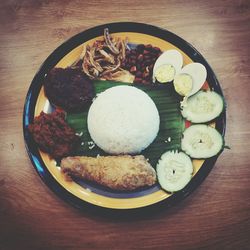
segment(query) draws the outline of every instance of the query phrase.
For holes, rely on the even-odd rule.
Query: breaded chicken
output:
[[[133,190],[141,187],[148,186],[152,186],[156,181],[156,173],[154,169],[147,161],[144,156],[140,155],[136,156],[125,155],[123,156],[111,156],[87,157],[84,156],[80,157],[67,157],[62,159],[61,164],[61,170],[68,175],[73,177],[77,177],[92,181],[115,190]]]

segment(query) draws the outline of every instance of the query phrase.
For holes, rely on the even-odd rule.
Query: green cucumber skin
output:
[[[160,158],[156,167],[156,169],[158,181],[160,185],[165,191],[169,193],[173,193],[177,192],[181,190],[191,181],[194,169],[193,170],[193,165],[190,157],[184,152],[173,151],[169,150],[171,151],[166,151]],[[186,175],[184,176],[182,175],[176,182],[174,185],[172,179],[172,183],[169,183],[165,176],[166,172],[165,172],[167,168],[170,172],[177,169],[175,165],[169,166],[171,165],[166,165],[168,164],[170,159],[174,159],[175,158],[178,160],[182,160],[179,162],[183,163],[183,167],[187,170],[181,173]],[[174,175],[173,178],[175,178]]]
[[[223,150],[224,149],[225,141],[223,137],[216,129],[204,124],[194,124],[196,125],[192,125],[184,131],[182,140],[181,145],[182,150],[192,158],[195,159],[207,159],[215,156],[220,154]],[[216,147],[220,149],[213,148],[210,150],[214,150],[216,149],[215,153],[211,154],[211,151],[206,154],[204,154],[204,150],[197,148],[199,149],[194,149],[191,147],[189,141],[190,143],[191,137],[190,139],[186,137],[193,136],[195,136],[189,131],[194,130],[192,131],[194,134],[195,129],[197,129],[197,133],[200,132],[200,131],[205,133],[206,128],[207,126],[207,131],[208,135],[210,132],[210,138],[212,137],[216,137],[222,140],[217,142],[221,144],[216,145],[218,146]],[[200,156],[199,157],[199,153],[197,153],[197,150],[200,150],[202,155]],[[213,146],[215,142],[216,143],[214,140]],[[185,131],[190,130],[187,132]],[[210,149],[205,149],[208,150]]]
[[[183,117],[187,120],[195,124],[206,123],[213,121],[217,118],[225,111],[226,107],[226,105],[225,98],[224,98],[216,92],[214,91],[208,91],[202,90],[200,91],[191,97],[189,98],[195,98],[203,93],[215,94],[218,97],[215,97],[220,99],[222,103],[221,107],[220,112],[216,113],[212,118],[208,117],[210,116],[206,117],[206,113],[201,114],[199,120],[196,120],[198,115],[194,114],[194,115],[190,112],[189,111],[187,106],[185,109],[185,106],[181,112]],[[203,116],[204,118],[202,119],[201,117]]]

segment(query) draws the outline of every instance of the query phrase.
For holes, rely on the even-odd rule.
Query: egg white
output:
[[[192,88],[188,95],[187,95],[188,97],[193,95],[200,90],[206,80],[207,76],[207,71],[205,67],[205,66],[200,63],[191,63],[184,66],[179,73],[180,74],[187,74],[191,76],[193,81],[192,84]]]
[[[153,82],[155,82],[155,75],[156,69],[163,65],[168,65],[168,64],[173,66],[175,70],[175,76],[181,70],[183,63],[183,58],[180,52],[176,50],[168,50],[164,52],[159,56],[154,65],[153,72]]]

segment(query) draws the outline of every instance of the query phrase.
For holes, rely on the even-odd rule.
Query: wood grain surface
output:
[[[87,1],[9,0],[1,0],[0,7],[0,124],[1,161],[0,170],[0,249],[171,249],[249,249],[250,245],[250,118],[249,111],[250,77],[250,5],[249,1],[171,1],[142,1],[134,0]],[[79,211],[67,204],[55,195],[41,180],[32,166],[25,149],[22,130],[22,116],[25,97],[33,76],[47,56],[64,41],[73,35],[88,28],[101,24],[116,21],[133,21],[147,23],[170,30],[188,41],[203,54],[214,70],[220,82],[227,101],[227,120],[226,143],[232,150],[225,150],[209,175],[199,188],[183,201],[172,208],[145,217],[116,219]]]

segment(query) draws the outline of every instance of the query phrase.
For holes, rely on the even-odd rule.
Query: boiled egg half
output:
[[[157,81],[161,83],[165,83],[173,81],[175,77],[181,69],[183,64],[183,58],[180,52],[176,50],[168,50],[164,52],[163,52],[156,61],[154,65],[153,72],[153,82]]]
[[[176,92],[182,96],[188,97],[191,96],[200,90],[206,80],[207,76],[207,71],[205,67],[205,66],[200,63],[191,63],[186,65],[180,70],[180,72],[174,77],[174,81],[173,81]]]

